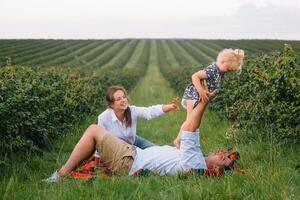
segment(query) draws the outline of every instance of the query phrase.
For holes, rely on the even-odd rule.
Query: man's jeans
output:
[[[157,146],[157,145],[151,142],[144,138],[137,135],[135,137],[135,141],[134,145],[142,149],[145,149],[153,146]]]

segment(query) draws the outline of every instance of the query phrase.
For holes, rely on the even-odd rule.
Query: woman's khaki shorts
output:
[[[113,172],[122,173],[126,173],[128,174],[132,166],[133,161],[136,153],[135,146],[131,145],[109,133],[108,133],[104,135],[103,140],[99,142],[96,146],[97,149],[100,153],[100,160]]]

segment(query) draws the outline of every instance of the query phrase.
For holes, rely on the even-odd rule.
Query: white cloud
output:
[[[138,37],[143,38],[147,37],[154,38],[225,38],[229,39],[250,38],[295,39],[300,39],[299,21],[300,17],[300,1],[296,0],[259,0],[254,1],[246,0],[242,1],[236,0],[229,0],[225,1],[215,0],[153,0],[149,1],[137,0],[118,1],[116,0],[85,0],[87,1],[55,0],[50,1],[44,0],[29,0],[25,1],[9,0],[1,0],[0,24],[1,24],[0,38],[119,38],[131,38]]]

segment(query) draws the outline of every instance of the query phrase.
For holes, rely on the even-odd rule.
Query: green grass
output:
[[[214,113],[207,111],[205,114],[201,134],[201,141],[202,149],[205,154],[212,150],[225,148],[227,146],[236,146],[241,154],[240,164],[246,169],[245,174],[237,173],[219,178],[196,177],[192,175],[165,176],[161,177],[153,174],[143,177],[115,176],[107,180],[96,179],[92,184],[59,183],[55,184],[48,184],[41,182],[66,161],[72,149],[87,126],[95,121],[95,116],[88,119],[81,125],[74,125],[74,129],[47,148],[42,156],[29,155],[25,157],[16,156],[5,158],[6,162],[1,163],[0,186],[0,199],[161,199],[280,199],[300,199],[300,171],[295,170],[295,166],[300,164],[300,150],[298,146],[283,144],[275,144],[271,141],[264,141],[258,138],[251,143],[243,143],[238,140],[225,138],[225,133],[230,127],[230,122],[221,119]],[[162,103],[168,103],[175,94],[159,71],[156,56],[156,44],[152,41],[151,46],[149,67],[146,75],[133,90],[130,95],[132,104],[140,106],[147,106]],[[138,127],[138,134],[158,144],[172,143],[185,116],[185,110],[169,113],[157,119],[148,121],[142,120]]]

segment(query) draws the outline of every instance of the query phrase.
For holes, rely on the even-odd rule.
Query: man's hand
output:
[[[205,103],[208,101],[209,101],[209,97],[208,96],[209,92],[205,90],[201,90],[197,93],[199,93],[201,99],[199,99]]]
[[[208,99],[208,101],[212,100],[217,94],[218,90],[214,90],[213,92],[209,92],[207,84],[205,80],[203,82],[203,87]],[[206,103],[206,101],[203,102]]]
[[[208,94],[209,102],[211,100],[217,95],[218,91],[219,90],[215,90],[212,92],[208,92]]]

